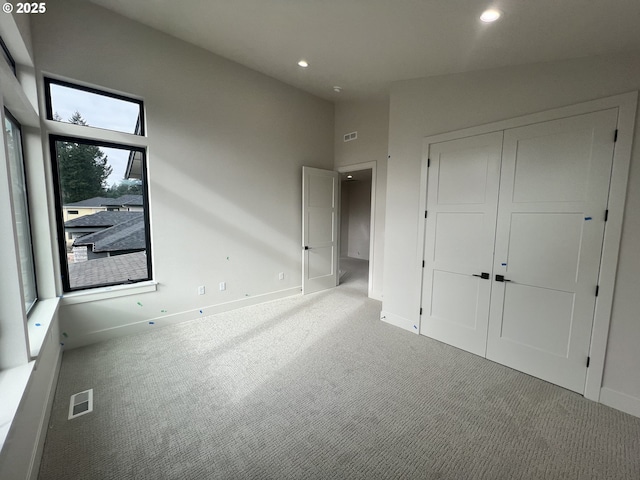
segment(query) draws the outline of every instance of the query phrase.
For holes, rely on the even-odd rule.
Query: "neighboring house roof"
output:
[[[91,260],[82,262],[69,264],[69,276],[70,284],[72,288],[91,285],[103,285],[144,279],[148,278],[147,261],[146,252],[137,252],[126,254]]]
[[[102,211],[89,215],[85,215],[68,221],[64,223],[65,228],[80,227],[110,227],[130,220],[133,218],[138,218],[143,222],[143,212],[104,211]]]
[[[133,215],[128,219],[105,229],[76,238],[73,244],[75,246],[91,246],[94,253],[139,250],[144,250],[146,247],[145,226],[142,212],[99,212],[102,213],[137,213],[137,215]]]
[[[72,203],[65,204],[64,207],[92,207],[115,206],[123,206],[127,205],[134,206],[143,206],[143,202],[142,195],[135,195],[129,194],[117,198],[99,197],[95,197]]]
[[[104,206],[104,202],[114,200],[104,197],[94,197],[91,198],[72,203],[65,204],[64,207],[97,207]]]
[[[130,194],[128,195],[124,195],[116,199],[119,203],[119,205],[143,206],[143,202],[142,195],[136,195]]]
[[[138,151],[131,150],[129,154],[128,160],[125,172],[124,178],[129,179],[142,179],[142,153]],[[138,117],[138,122],[136,126],[135,134],[140,134],[140,117]]]

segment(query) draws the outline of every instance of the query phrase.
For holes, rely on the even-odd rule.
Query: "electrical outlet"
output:
[[[279,280],[283,280],[284,278],[284,272],[280,272],[278,276]]]
[[[203,285],[198,287],[198,295],[204,295],[205,293],[205,286]]]
[[[221,291],[225,291],[226,289],[226,282],[220,282],[219,286],[219,290]]]

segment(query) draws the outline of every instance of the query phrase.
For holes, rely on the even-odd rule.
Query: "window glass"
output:
[[[58,212],[60,235],[63,240],[63,283],[66,291],[102,286],[142,281],[151,279],[146,187],[145,182],[145,151],[121,145],[64,137],[52,137],[52,156],[56,161],[56,179],[58,191]],[[78,212],[70,218],[71,212]]]
[[[47,115],[49,119],[72,124],[90,126],[110,130],[139,135],[143,135],[142,114],[142,102],[98,91],[91,89],[49,79],[44,79],[47,91]]]
[[[5,112],[5,136],[7,147],[11,180],[14,213],[18,243],[23,287],[25,308],[27,313],[37,300],[37,294],[34,263],[31,236],[28,204],[21,133],[21,127],[8,112]]]

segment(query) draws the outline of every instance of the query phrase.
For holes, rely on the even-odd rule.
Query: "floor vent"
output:
[[[68,419],[72,419],[85,414],[89,413],[93,411],[93,388],[85,391],[77,393],[71,396],[70,401],[69,410],[69,414]]]

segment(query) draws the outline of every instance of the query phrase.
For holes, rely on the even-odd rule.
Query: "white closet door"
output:
[[[504,141],[488,341],[487,358],[583,394],[600,263],[617,119],[617,109],[613,109],[504,131]]]
[[[429,154],[431,166],[428,171],[427,217],[425,228],[425,241],[422,301],[422,314],[420,333],[479,355],[485,356],[491,282],[490,278],[492,265],[499,181],[502,132],[498,132],[430,145]]]

